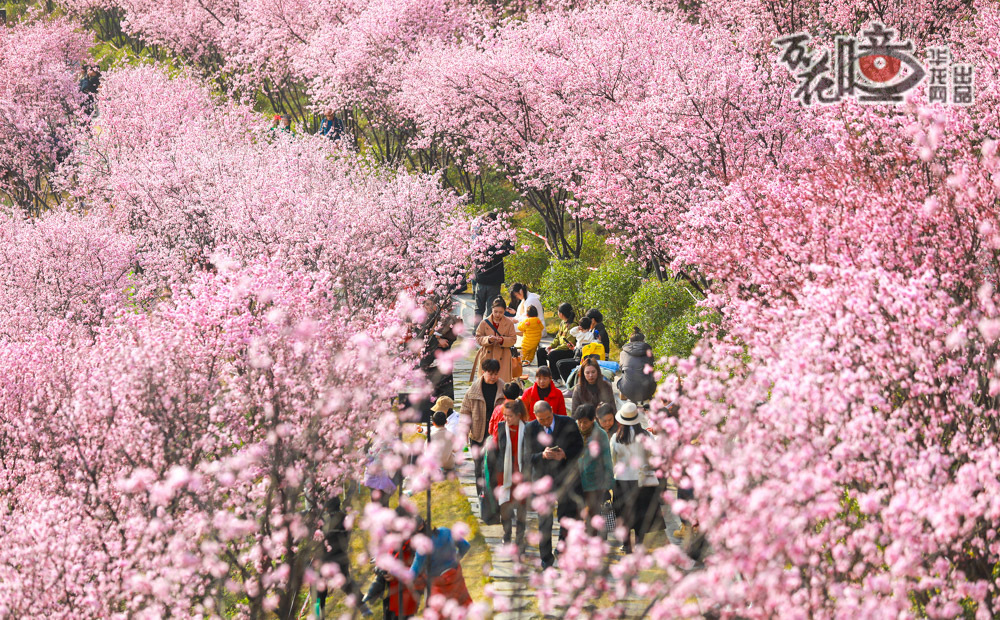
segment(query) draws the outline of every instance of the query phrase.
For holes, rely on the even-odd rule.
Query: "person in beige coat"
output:
[[[492,302],[491,315],[486,317],[480,323],[476,331],[475,337],[480,347],[473,364],[473,371],[470,376],[470,381],[474,381],[483,361],[487,359],[497,359],[500,364],[500,378],[504,383],[512,381],[512,362],[511,347],[515,346],[517,339],[516,329],[514,323],[504,315],[506,304],[502,298],[498,297]]]
[[[504,382],[500,377],[500,363],[495,359],[487,358],[481,362],[482,378],[473,381],[462,402],[460,412],[464,422],[469,425],[468,441],[474,461],[477,492],[481,495],[484,489],[483,449],[485,442],[489,420],[495,407],[505,401],[504,392]]]

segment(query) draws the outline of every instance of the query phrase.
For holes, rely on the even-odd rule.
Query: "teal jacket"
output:
[[[610,490],[614,484],[614,470],[609,439],[605,431],[599,426],[595,424],[590,436],[585,445],[578,462],[579,466],[583,491],[603,491]],[[597,447],[595,456],[592,452],[594,443]]]

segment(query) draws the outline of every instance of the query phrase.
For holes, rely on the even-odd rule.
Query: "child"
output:
[[[583,317],[580,321],[579,325],[570,330],[570,335],[574,337],[576,341],[574,353],[578,364],[582,354],[583,346],[596,340],[592,327],[593,321],[588,317]]]
[[[538,309],[532,305],[527,307],[527,318],[517,325],[519,333],[523,333],[522,350],[522,359],[526,365],[533,363],[536,351],[540,342],[542,333],[544,326],[538,315]]]

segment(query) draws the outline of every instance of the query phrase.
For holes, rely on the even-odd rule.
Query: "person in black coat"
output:
[[[532,480],[536,481],[551,475],[558,506],[539,513],[539,530],[541,537],[539,548],[543,569],[553,565],[552,536],[553,511],[560,520],[565,517],[579,519],[578,499],[582,495],[577,462],[584,448],[583,440],[575,422],[568,416],[555,416],[550,405],[545,401],[538,401],[533,408],[536,419],[525,426],[525,449],[530,463]],[[560,528],[560,541],[565,539],[565,530]]]
[[[482,319],[490,309],[489,304],[500,295],[501,288],[505,280],[504,258],[515,251],[514,245],[508,240],[504,241],[496,240],[491,245],[486,260],[478,261],[475,266],[473,282],[475,306],[473,327],[477,328]],[[479,236],[482,225],[497,221],[498,216],[497,212],[489,212],[482,219],[474,224],[474,235]]]
[[[325,513],[323,530],[324,538],[322,548],[322,564],[336,564],[345,581],[341,588],[345,595],[355,595],[360,602],[361,594],[360,588],[351,576],[349,555],[350,551],[350,532],[347,526],[347,513],[342,507],[340,497],[334,496],[325,502]],[[328,592],[325,588],[316,592],[321,613],[328,597]],[[361,604],[359,609],[365,617],[372,614],[365,605]]]
[[[597,308],[588,310],[585,316],[592,319],[593,323],[592,328],[596,337],[602,344],[604,348],[604,361],[608,360],[610,352],[610,340],[608,332],[603,322],[603,315]]]

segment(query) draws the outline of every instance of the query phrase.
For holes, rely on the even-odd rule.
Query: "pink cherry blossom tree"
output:
[[[58,201],[59,196],[51,191],[48,176],[74,147],[85,117],[83,107],[84,97],[77,86],[77,79],[91,38],[81,32],[68,20],[38,20],[0,29],[0,194],[12,203],[34,213],[41,211],[50,203]]]
[[[424,390],[424,376],[415,370],[419,343],[405,343],[415,295],[448,294],[476,246],[455,194],[442,190],[434,178],[372,168],[349,160],[326,140],[271,134],[245,107],[217,101],[201,83],[148,66],[109,72],[98,98],[102,114],[90,137],[60,169],[59,185],[70,197],[66,208],[27,222],[8,216],[0,242],[8,273],[0,292],[0,355],[9,371],[0,390],[0,472],[5,548],[0,554],[0,607],[5,615],[63,617],[188,615],[259,617],[289,614],[307,586],[335,588],[341,583],[335,565],[321,565],[326,502],[359,479],[371,442],[393,437],[400,427],[390,401],[403,392]]]
[[[373,318],[403,291],[430,290],[455,284],[471,246],[471,232],[459,209],[460,198],[440,188],[435,178],[369,168],[341,155],[328,141],[318,138],[292,138],[269,132],[247,108],[215,105],[207,89],[191,79],[171,79],[155,68],[139,68],[108,74],[101,92],[101,133],[66,173],[81,201],[91,211],[103,210],[116,227],[136,235],[147,298],[156,298],[161,290],[199,270],[212,269],[212,257],[219,252],[245,265],[262,257],[281,259],[292,268],[302,268],[335,274],[335,291],[355,312]]]

